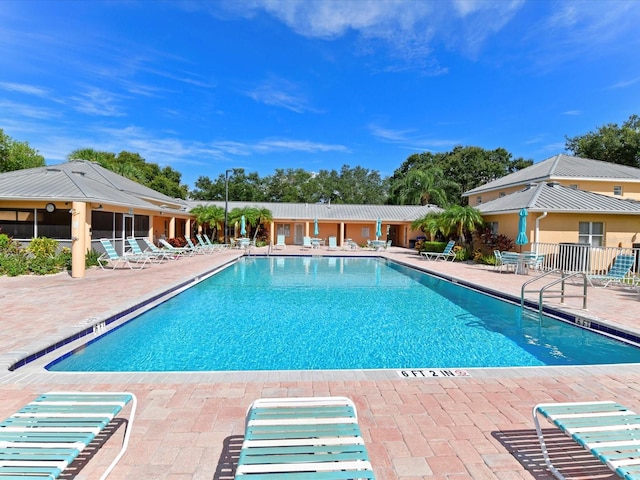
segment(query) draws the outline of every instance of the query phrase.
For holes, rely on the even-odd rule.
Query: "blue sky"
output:
[[[449,151],[456,145],[505,148],[515,156],[539,161],[564,151],[565,136],[581,135],[609,123],[622,123],[632,114],[640,114],[640,1],[455,0],[411,1],[358,0],[104,1],[4,0],[0,2],[0,127],[15,140],[26,141],[46,158],[47,164],[61,163],[75,148],[138,152],[148,161],[177,169],[191,188],[199,175],[214,179],[228,168],[241,168],[267,176],[277,168],[302,168],[308,171],[360,166],[388,176],[412,153]]]

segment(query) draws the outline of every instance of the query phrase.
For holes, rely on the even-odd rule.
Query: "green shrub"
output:
[[[53,258],[57,256],[58,246],[59,245],[58,241],[50,238],[44,237],[40,237],[36,238],[33,238],[27,248],[27,251],[37,258]]]
[[[98,252],[97,251],[93,249],[89,251],[88,251],[85,257],[85,267],[99,266],[98,258],[102,255]],[[71,267],[71,253],[69,250],[69,265],[68,269],[72,268]]]
[[[17,254],[20,250],[20,246],[19,242],[13,240],[12,238],[5,234],[0,234],[0,253],[11,254]]]
[[[421,242],[416,242],[416,249],[421,252],[440,252],[444,251],[445,247],[447,246],[448,242],[423,241]]]
[[[0,274],[10,276],[20,276],[29,273],[29,264],[27,256],[23,252],[19,252],[15,254],[0,253]]]
[[[39,275],[43,275],[57,273],[61,270],[57,257],[43,256],[35,256],[30,258],[29,258],[27,263],[29,271],[35,274]]]

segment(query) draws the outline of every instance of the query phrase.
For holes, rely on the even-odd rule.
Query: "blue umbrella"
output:
[[[378,238],[382,236],[382,222],[380,218],[378,218],[376,224],[376,240],[378,240]]]
[[[246,234],[246,220],[244,215],[242,215],[241,219],[241,223],[240,232],[242,236],[245,236]]]
[[[319,234],[318,222],[317,218],[315,218],[314,223],[314,236],[316,236],[316,238]]]
[[[526,209],[522,208],[519,213],[519,229],[517,237],[515,241],[516,245],[524,245],[528,243],[528,239],[526,234],[527,224],[527,217],[528,213]]]

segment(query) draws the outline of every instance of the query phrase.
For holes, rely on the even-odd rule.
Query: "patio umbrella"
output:
[[[245,236],[246,234],[246,220],[244,215],[242,215],[241,219],[241,223],[240,232],[242,236]]]
[[[382,236],[382,222],[380,218],[378,218],[376,224],[376,240],[378,240],[378,238]]]
[[[314,223],[314,235],[316,238],[319,234],[318,222],[317,218],[315,218]]]
[[[519,213],[519,229],[517,237],[515,241],[516,245],[524,245],[528,243],[528,239],[526,234],[527,222],[527,218],[528,213],[526,209],[522,208]]]

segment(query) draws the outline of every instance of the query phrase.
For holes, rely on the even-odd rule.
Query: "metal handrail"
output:
[[[565,298],[583,298],[583,310],[587,310],[587,294],[588,280],[587,275],[583,272],[572,272],[566,275],[562,269],[554,269],[536,277],[524,283],[521,288],[521,307],[524,307],[524,301],[525,293],[530,292],[539,292],[539,299],[538,303],[539,313],[542,313],[543,305],[543,297],[546,291],[551,287],[561,283],[560,295],[548,296],[548,298],[560,298],[563,304]],[[565,295],[565,281],[576,276],[581,276],[583,279],[583,295]],[[544,285],[540,290],[526,290],[526,286],[540,279],[552,274],[556,274],[559,273],[562,277]]]

